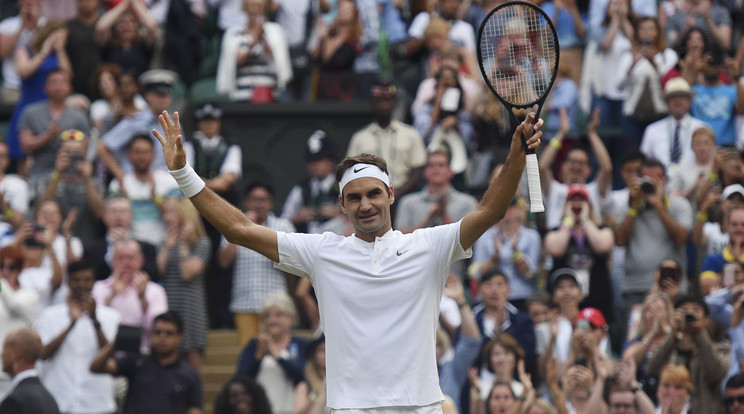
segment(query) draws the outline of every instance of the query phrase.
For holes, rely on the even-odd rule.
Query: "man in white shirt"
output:
[[[113,383],[111,376],[92,373],[89,369],[90,365],[100,348],[114,341],[120,320],[118,311],[105,306],[97,305],[91,294],[95,280],[93,268],[84,262],[72,262],[68,268],[70,294],[66,303],[50,306],[43,311],[34,325],[44,344],[40,355],[44,361],[41,372],[41,380],[55,398],[63,413],[110,413],[116,410]]]
[[[693,94],[687,81],[681,76],[668,81],[664,89],[664,93],[669,114],[668,116],[647,126],[644,132],[640,148],[647,157],[656,159],[663,163],[667,169],[684,161],[694,161],[695,157],[691,144],[693,132],[702,127],[707,127],[706,123],[690,115],[690,111]]]
[[[471,247],[480,235],[502,218],[517,188],[526,162],[522,134],[526,132],[528,148],[539,148],[542,120],[533,126],[534,113],[517,127],[512,139],[511,150],[503,169],[487,190],[478,206],[459,222],[420,230],[406,235],[392,229],[390,208],[396,198],[384,160],[371,155],[348,157],[337,167],[342,211],[348,216],[356,231],[355,235],[344,237],[330,233],[310,234],[277,232],[252,222],[240,211],[221,199],[209,189],[186,162],[178,113],[173,120],[165,111],[160,119],[165,135],[154,133],[163,146],[166,161],[183,192],[207,219],[225,235],[226,239],[252,249],[278,263],[277,268],[312,280],[318,299],[322,325],[326,334],[327,358],[327,406],[333,410],[360,410],[371,412],[441,413],[443,397],[439,385],[435,356],[436,332],[440,302],[450,263],[471,256]]]

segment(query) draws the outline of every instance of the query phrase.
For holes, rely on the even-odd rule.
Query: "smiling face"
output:
[[[501,375],[511,377],[514,371],[516,364],[516,358],[513,352],[507,349],[502,344],[496,344],[491,351],[490,361],[494,371],[497,375]]]
[[[273,306],[264,310],[262,317],[262,321],[266,332],[273,336],[279,336],[287,334],[291,329],[293,321],[292,316],[279,306]]]
[[[354,226],[358,237],[369,242],[373,241],[377,236],[381,236],[392,228],[390,210],[394,200],[393,188],[389,187],[389,195],[385,185],[380,179],[369,177],[362,177],[349,182],[344,188],[339,200],[343,213],[347,215]]]

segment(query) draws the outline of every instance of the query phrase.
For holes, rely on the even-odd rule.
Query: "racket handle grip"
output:
[[[526,167],[530,205],[530,211],[533,213],[537,213],[544,212],[545,209],[543,203],[542,195],[539,172],[538,162],[536,154],[532,153],[526,155]]]

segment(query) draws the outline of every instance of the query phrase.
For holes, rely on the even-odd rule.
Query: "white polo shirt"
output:
[[[370,244],[353,235],[345,237],[330,233],[318,234],[278,233],[279,269],[312,280],[318,300],[322,327],[326,335],[326,351],[328,407],[335,409],[362,409],[380,407],[419,407],[441,402],[443,398],[439,385],[435,353],[435,336],[439,313],[439,306],[450,263],[470,257],[472,250],[464,251],[460,243],[460,222],[423,229],[408,234],[390,230]]]

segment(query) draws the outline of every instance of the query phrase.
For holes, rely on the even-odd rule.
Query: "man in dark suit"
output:
[[[85,247],[84,259],[93,265],[96,280],[104,280],[112,274],[111,263],[113,256],[113,245],[119,240],[132,239],[132,232],[131,228],[133,217],[131,201],[125,197],[116,196],[106,199],[103,217],[103,221],[106,227],[105,243],[101,243]],[[156,247],[149,243],[138,240],[144,259],[142,270],[147,273],[151,280],[157,282],[160,277],[156,262],[157,252]]]
[[[52,396],[41,383],[33,366],[41,354],[42,344],[40,338],[36,332],[26,327],[9,333],[6,337],[2,354],[2,362],[3,370],[13,378],[10,392],[0,405],[0,413],[7,414],[60,414],[57,404]]]

